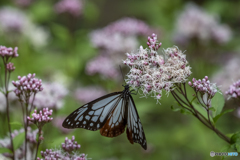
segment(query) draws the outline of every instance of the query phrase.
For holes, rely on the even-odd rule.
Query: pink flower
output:
[[[55,6],[55,11],[60,14],[61,13],[67,13],[71,14],[71,15],[76,17],[81,15],[82,13],[83,8],[83,4],[82,0],[62,0],[58,2]]]

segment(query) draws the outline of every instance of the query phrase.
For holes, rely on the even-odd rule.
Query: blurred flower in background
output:
[[[126,17],[109,24],[109,25],[103,28],[95,30],[90,33],[90,39],[94,47],[98,48],[100,50],[99,55],[88,62],[86,66],[86,70],[87,74],[92,75],[98,73],[103,76],[108,78],[115,79],[119,78],[121,74],[119,69],[118,69],[122,59],[126,56],[124,53],[133,51],[137,49],[138,43],[138,36],[146,36],[154,30],[143,21],[133,18]]]
[[[64,13],[68,13],[73,16],[77,17],[81,15],[82,13],[83,8],[83,4],[82,0],[62,0],[58,2],[55,5],[55,11],[59,14]]]
[[[75,98],[79,101],[83,103],[87,103],[106,94],[106,91],[100,87],[94,86],[88,86],[90,87],[78,88],[76,89],[74,95]]]
[[[59,129],[63,134],[67,134],[71,132],[72,130],[73,132],[73,130],[62,127],[62,125],[63,121],[67,118],[65,116],[63,117],[57,116],[59,117],[55,117],[52,122],[53,122],[53,124],[57,129],[58,127],[58,131]]]
[[[54,82],[50,83],[44,83],[43,85],[44,89],[43,91],[38,93],[35,98],[34,103],[34,107],[35,105],[38,109],[47,108],[53,109],[57,110],[63,107],[64,103],[64,97],[68,94],[68,90],[62,85],[58,83]]]
[[[181,43],[180,44],[189,42],[192,38],[197,38],[203,42],[204,43],[208,42],[208,41],[212,40],[220,44],[228,42],[232,37],[232,32],[228,25],[224,24],[220,24],[219,19],[219,18],[213,15],[209,14],[203,9],[196,5],[192,3],[188,3],[185,7],[184,11],[178,16],[176,24],[175,35],[174,39],[177,43]]]
[[[109,56],[100,55],[96,57],[88,62],[86,66],[86,70],[88,75],[92,75],[97,74],[97,73],[106,78],[115,79],[117,79],[120,75],[119,70],[116,69],[116,64]]]
[[[32,2],[32,0],[14,0],[14,3],[19,6],[21,7],[25,7],[29,6]]]
[[[29,43],[33,45],[33,47],[42,47],[46,45],[47,45],[49,38],[49,33],[46,28],[44,28],[33,23],[24,12],[18,9],[10,7],[4,7],[0,8],[0,35],[4,37],[6,40],[13,41],[20,41],[22,36],[27,38],[29,42]]]
[[[6,102],[5,95],[1,93],[0,94],[0,103],[1,101],[0,106],[0,112],[5,113],[6,111]],[[13,105],[13,103],[15,107],[16,104],[14,104],[18,101],[18,97],[16,96],[14,92],[10,92],[8,95],[10,104]],[[11,84],[13,83],[9,83],[9,90],[11,91],[15,89],[15,87]],[[14,110],[14,108],[10,108],[10,110]]]
[[[219,72],[214,75],[213,76],[211,81],[214,81],[212,82],[217,83],[221,91],[224,93],[228,90],[230,85],[232,85],[232,83],[240,79],[240,72],[233,72],[239,70],[240,58],[239,56],[233,56],[232,58],[228,60]],[[227,96],[226,94],[222,94],[226,97],[224,98],[227,98]]]
[[[3,7],[1,8],[0,9],[0,32],[1,34],[12,33],[23,33],[24,30],[26,26],[29,22],[29,20],[24,12],[15,8],[9,7]]]

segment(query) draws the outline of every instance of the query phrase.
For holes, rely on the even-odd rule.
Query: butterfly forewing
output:
[[[147,144],[143,128],[137,111],[133,100],[131,95],[129,96],[128,107],[128,113],[127,130],[127,136],[130,142],[131,143],[136,142],[134,143],[139,143],[146,151],[147,147]]]
[[[118,102],[121,98],[121,93],[123,92],[116,92],[109,94],[99,98],[84,105],[79,108],[69,115],[64,121],[62,125],[63,127],[68,128],[84,128],[90,130],[97,130],[103,127],[103,126],[106,122],[109,115],[117,104]]]

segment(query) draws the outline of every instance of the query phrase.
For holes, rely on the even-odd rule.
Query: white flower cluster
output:
[[[191,73],[191,68],[188,64],[185,54],[175,46],[164,50],[163,55],[159,55],[156,49],[152,49],[157,47],[149,47],[150,49],[145,49],[141,46],[138,53],[130,53],[132,54],[127,53],[127,59],[123,63],[130,67],[130,71],[127,76],[126,82],[132,87],[136,89],[137,88],[141,88],[145,96],[153,95],[157,100],[161,98],[162,91],[163,89],[169,92],[173,89],[173,83],[182,83],[186,82]],[[153,39],[157,40],[155,39],[156,35],[153,34]],[[160,44],[155,43],[156,45]]]

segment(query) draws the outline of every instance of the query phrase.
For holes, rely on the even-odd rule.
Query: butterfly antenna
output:
[[[122,70],[121,65],[119,65],[122,76],[124,82],[125,82]]]

